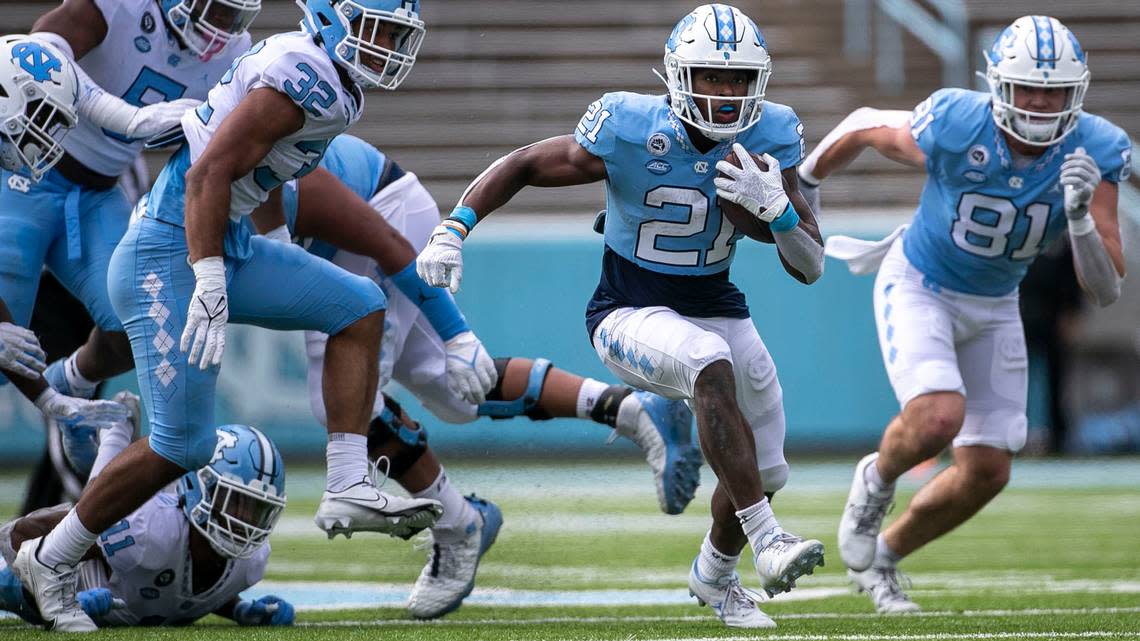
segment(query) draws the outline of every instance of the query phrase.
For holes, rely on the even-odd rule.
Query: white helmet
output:
[[[700,130],[707,137],[714,140],[727,140],[755,125],[762,115],[762,103],[772,68],[764,37],[754,22],[737,8],[724,4],[700,5],[678,22],[666,43],[664,60],[666,84],[669,92],[671,108],[678,118]],[[702,95],[693,93],[692,74],[696,68],[721,68],[755,72],[745,96],[735,97]],[[698,108],[697,100],[704,100],[710,115],[712,100],[740,102],[736,122],[719,124],[708,121]]]
[[[1076,127],[1090,79],[1086,56],[1076,37],[1057,19],[1045,16],[1023,16],[1015,21],[998,36],[989,51],[985,52],[987,63],[986,79],[992,93],[993,117],[998,127],[1017,140],[1031,145],[1044,146],[1055,144],[1067,136]],[[1014,92],[1018,86],[1026,86],[1069,89],[1063,110],[1053,113],[1032,112],[1015,107]]]
[[[161,0],[161,6],[171,30],[177,33],[186,47],[202,60],[207,61],[223,49],[232,40],[244,34],[261,10],[261,0]]]
[[[0,36],[0,167],[12,171],[28,170],[33,181],[38,181],[62,156],[64,151],[60,143],[67,131],[77,124],[78,79],[69,59],[53,46],[22,35]]]

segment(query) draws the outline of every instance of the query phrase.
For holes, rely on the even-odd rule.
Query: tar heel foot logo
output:
[[[710,166],[708,162],[703,160],[694,162],[693,169],[697,174],[703,175],[708,173]]]
[[[664,134],[659,132],[653,134],[647,139],[646,146],[649,153],[655,156],[663,156],[669,152],[671,145],[669,138]]]
[[[672,168],[669,162],[659,159],[654,159],[646,163],[646,168],[649,172],[659,176],[664,175],[671,171]]]
[[[7,180],[7,184],[10,189],[23,193],[28,193],[31,186],[31,182],[29,178],[15,174],[11,174]]]
[[[983,167],[988,163],[990,156],[989,151],[985,145],[977,144],[968,149],[967,157],[969,164],[975,167]]]

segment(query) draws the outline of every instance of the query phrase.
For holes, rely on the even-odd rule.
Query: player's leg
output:
[[[376,531],[407,537],[434,522],[441,510],[436,502],[391,496],[378,491],[371,479],[367,448],[368,424],[373,412],[377,382],[377,363],[384,318],[385,297],[373,281],[350,273],[295,246],[256,237],[249,239],[249,256],[235,263],[229,285],[231,322],[252,324],[278,330],[313,330],[328,334],[322,392],[329,436],[327,486],[316,517],[317,524],[332,535],[357,531]]]
[[[83,398],[93,397],[97,383],[130,370],[133,366],[130,341],[113,309],[108,293],[108,266],[115,249],[126,230],[132,208],[119,187],[104,190],[81,189],[65,204],[66,234],[54,242],[47,259],[48,267],[70,293],[82,302],[95,322],[95,326],[85,343],[65,358],[51,362],[44,376],[53,387],[62,393]]]

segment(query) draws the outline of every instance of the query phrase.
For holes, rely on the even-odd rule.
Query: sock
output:
[[[441,502],[444,509],[443,514],[432,528],[433,537],[439,542],[449,542],[459,540],[468,535],[468,526],[473,526],[478,515],[474,508],[465,500],[449,481],[445,471],[441,468],[439,476],[425,489],[411,495],[415,498],[422,498],[433,499]]]
[[[61,564],[73,566],[77,564],[81,558],[96,541],[98,535],[89,531],[82,523],[73,507],[53,530],[46,535],[37,553],[37,558],[46,565],[53,568]]]
[[[76,361],[78,349],[65,359],[55,361],[45,370],[44,377],[52,387],[61,393],[70,396],[87,399],[93,398],[99,381],[90,381],[80,374]]]
[[[764,548],[784,531],[777,521],[767,498],[762,498],[759,502],[735,513],[740,520],[743,529],[755,554]]]
[[[330,432],[326,451],[327,467],[326,490],[332,492],[340,492],[368,477],[369,465],[366,436],[357,434],[340,432]]]
[[[89,474],[88,482],[97,477],[110,461],[130,445],[132,433],[129,424],[126,429],[108,428],[99,431],[99,446],[96,457]]]
[[[710,534],[706,534],[697,561],[697,571],[700,577],[714,583],[718,582],[721,578],[731,575],[735,570],[740,558],[739,554],[732,556],[723,553],[716,549],[710,538]]]
[[[594,379],[586,378],[579,389],[576,406],[576,416],[579,418],[590,418],[593,410],[597,402],[601,396],[607,390],[608,385]]]
[[[891,491],[894,487],[894,483],[887,484],[882,478],[877,468],[877,459],[864,469],[864,480],[869,490],[874,494],[882,494]]]
[[[877,567],[885,567],[894,568],[903,557],[892,550],[886,542],[884,537],[881,533],[877,538],[876,545],[876,552],[873,565]]]
[[[601,392],[589,414],[590,418],[596,422],[615,427],[618,421],[618,416],[625,399],[633,393],[632,389],[619,385],[611,385]]]

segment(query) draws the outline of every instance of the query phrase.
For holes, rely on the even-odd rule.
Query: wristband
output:
[[[779,216],[770,222],[769,227],[772,232],[787,232],[795,228],[798,224],[800,219],[791,202],[789,202],[783,213]]]
[[[202,258],[191,264],[192,269],[197,283],[201,283],[205,285],[217,285],[226,286],[226,274],[224,260],[221,256],[211,256]]]
[[[1071,234],[1075,236],[1083,236],[1095,231],[1096,227],[1092,216],[1086,212],[1082,217],[1068,220],[1068,228]]]
[[[478,220],[476,213],[472,208],[464,205],[457,205],[453,210],[447,220],[452,220],[461,223],[468,233],[474,228]]]
[[[469,230],[459,221],[450,218],[443,220],[440,224],[440,226],[460,239],[461,241],[465,239]]]
[[[801,169],[798,173],[799,181],[811,188],[818,188],[822,181],[821,179],[816,179],[810,171],[801,166]]]
[[[441,338],[446,341],[461,333],[470,331],[464,317],[456,305],[453,298],[445,291],[428,285],[421,279],[416,270],[416,261],[414,260],[399,272],[389,277],[399,290],[420,308],[428,322]]]

